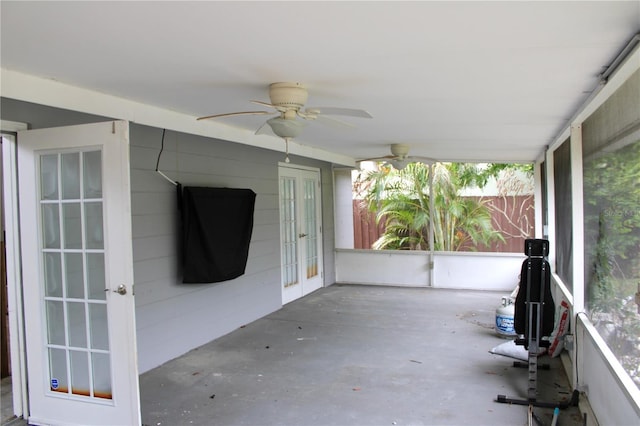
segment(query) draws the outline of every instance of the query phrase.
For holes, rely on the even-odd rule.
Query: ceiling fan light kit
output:
[[[267,123],[275,135],[287,139],[298,137],[305,125],[304,121],[314,120],[322,118],[326,121],[331,121],[323,115],[343,115],[364,118],[373,118],[368,112],[363,110],[337,107],[315,108],[309,108],[302,110],[308,99],[308,92],[305,86],[296,82],[278,82],[269,85],[269,93],[270,103],[254,100],[250,102],[274,109],[278,116],[267,120],[255,133],[261,134]],[[211,115],[197,118],[199,120],[241,115],[255,115],[272,114],[267,111],[243,111]],[[346,127],[351,127],[346,123],[341,123]],[[339,124],[339,120],[331,119]]]
[[[277,117],[266,120],[274,134],[282,138],[294,138],[298,136],[306,125],[307,124],[296,120],[293,120]]]
[[[398,170],[403,170],[409,163],[410,162],[405,159],[399,159],[395,160],[392,160],[392,164],[395,169]]]

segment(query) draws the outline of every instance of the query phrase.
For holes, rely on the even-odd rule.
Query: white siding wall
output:
[[[137,329],[140,371],[144,372],[280,308],[281,303],[278,194],[278,162],[283,160],[281,153],[258,149],[252,147],[186,134],[167,132],[160,167],[166,175],[185,186],[248,188],[257,193],[254,217],[254,225],[245,275],[230,281],[208,284],[181,284],[179,214],[177,207],[176,187],[154,171],[161,145],[162,129],[131,125],[131,166],[133,243]],[[328,168],[322,171],[324,235],[333,235],[332,179]],[[333,238],[325,240],[325,258],[330,265],[325,271],[333,271]],[[333,283],[333,273],[325,274],[325,284]],[[297,163],[314,164],[299,158]]]
[[[181,284],[179,265],[179,217],[175,187],[154,171],[161,144],[162,129],[141,126],[131,123],[130,128],[130,154],[131,166],[133,246],[139,369],[142,373],[281,307],[278,195],[278,162],[285,160],[282,153],[197,136],[167,132],[160,169],[182,184],[239,188],[249,188],[257,193],[253,232],[246,273],[235,280],[212,284]],[[107,118],[9,99],[1,97],[2,119],[28,123],[32,129],[105,121]],[[291,155],[292,163],[321,168],[325,274],[323,283],[330,286],[335,280],[333,222],[333,182],[330,164]]]
[[[333,213],[335,220],[335,229],[336,247],[343,249],[354,249],[354,229],[353,206],[352,169],[340,168],[334,170],[334,179],[335,183],[334,187],[335,211]]]
[[[323,259],[324,265],[323,269],[325,286],[336,283],[335,248],[335,239],[334,190],[335,186],[333,173],[329,165],[325,163],[303,161],[301,158],[300,164],[313,165],[317,168],[319,163],[326,165],[321,170],[322,203],[323,235]]]

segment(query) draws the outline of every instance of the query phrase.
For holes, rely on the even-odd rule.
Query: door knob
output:
[[[116,290],[113,291],[121,295],[125,295],[127,293],[127,289],[125,285],[124,284],[120,284]]]
[[[299,236],[299,238],[302,238],[307,236],[307,234],[305,233],[300,233]]]

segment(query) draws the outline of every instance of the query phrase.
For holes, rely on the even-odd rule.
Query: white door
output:
[[[128,122],[117,121],[86,125],[18,132],[18,176],[29,404],[29,424],[102,425],[135,425],[140,423],[140,412],[134,313],[129,169]]]
[[[289,167],[279,167],[280,197],[281,260],[282,280],[282,291],[283,305],[323,287],[322,255],[322,236],[320,175],[319,170],[300,169]]]

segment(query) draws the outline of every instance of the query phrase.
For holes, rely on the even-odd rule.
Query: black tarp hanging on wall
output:
[[[183,187],[181,195],[182,223],[182,241],[183,283],[210,283],[230,280],[244,274],[247,260],[253,225],[253,218],[256,194],[249,189],[213,188],[199,187]]]

